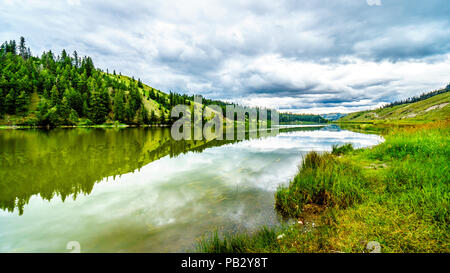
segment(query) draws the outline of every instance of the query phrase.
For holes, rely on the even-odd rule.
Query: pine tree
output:
[[[148,124],[149,122],[148,110],[147,110],[143,104],[141,105],[140,114],[140,123],[143,124]]]
[[[2,115],[6,112],[5,105],[5,96],[4,96],[2,88],[0,88],[0,117],[2,117]]]
[[[86,57],[88,58],[85,58],[84,64],[84,68],[86,72],[87,76],[87,77],[91,77],[93,74],[95,69],[92,59],[90,57]]]
[[[90,107],[90,119],[96,124],[101,124],[105,122],[106,118],[106,113],[105,115],[106,110],[103,105],[100,92],[98,90],[94,90],[92,93]]]
[[[157,121],[156,116],[154,110],[151,110],[150,119],[150,121],[152,124],[156,122]]]
[[[14,89],[11,89],[10,91],[5,98],[5,104],[6,112],[9,114],[15,114],[16,110],[15,104],[16,98],[16,93]]]
[[[58,108],[58,113],[61,118],[63,121],[63,123],[68,124],[69,117],[72,109],[70,107],[69,102],[67,97],[63,97],[63,98],[59,107]]]
[[[14,55],[18,54],[17,53],[16,41],[15,40],[11,40],[13,41],[10,41],[9,45],[9,49],[8,52],[12,53]]]
[[[75,51],[73,52],[74,60],[74,64],[75,68],[79,68],[79,59],[77,51]]]
[[[37,113],[38,125],[48,125],[48,114],[49,104],[46,99],[42,99],[39,103],[37,109]]]
[[[101,101],[107,115],[109,113],[111,109],[110,105],[111,103],[109,94],[108,89],[109,88],[103,87],[101,91]]]
[[[27,94],[25,91],[21,91],[20,95],[17,97],[16,102],[16,113],[24,113],[27,111],[28,107],[28,103],[29,99]]]
[[[51,102],[53,106],[58,105],[60,102],[60,94],[58,89],[56,85],[54,85],[51,90],[50,92],[50,96]]]
[[[154,111],[150,115],[143,104],[142,91],[144,86],[139,77],[138,81],[133,78],[128,82],[118,77],[110,77],[95,68],[91,58],[87,57],[81,58],[75,50],[72,57],[63,49],[57,58],[52,51],[43,52],[41,56],[32,58],[31,51],[26,45],[25,38],[21,37],[17,47],[14,40],[0,44],[0,114],[26,114],[29,107],[31,94],[36,93],[40,100],[36,114],[39,125],[47,125],[70,124],[77,121],[81,118],[90,118],[95,123],[104,123],[111,113],[115,120],[131,123],[140,122],[145,123],[158,121]],[[155,94],[156,90],[152,89],[144,94],[150,98],[156,96],[161,110],[169,103],[166,96]],[[177,102],[179,98],[173,94],[173,102]],[[114,107],[112,107],[110,95],[114,98]]]
[[[117,120],[123,122],[125,121],[125,113],[124,98],[124,94],[122,90],[118,90],[115,95],[114,100],[114,116],[115,120]]]
[[[104,89],[100,89],[102,90],[95,90],[92,92],[90,108],[90,117],[92,121],[96,124],[100,124],[104,123],[109,112],[109,96],[106,90]]]
[[[76,90],[72,88],[70,89],[66,89],[64,96],[67,98],[69,106],[76,111],[79,116],[82,116],[83,114],[83,100],[81,94]]]
[[[25,45],[25,39],[24,37],[20,37],[19,51],[19,55],[24,59],[27,59],[27,49]]]
[[[130,105],[130,101],[128,100],[125,105],[125,117],[127,121],[127,122],[132,123],[134,119],[134,114],[132,110]]]

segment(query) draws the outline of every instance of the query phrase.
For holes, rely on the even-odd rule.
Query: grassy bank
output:
[[[309,153],[304,159],[303,165],[288,187],[279,189],[276,194],[276,210],[286,217],[295,219],[296,224],[275,229],[263,229],[255,233],[221,237],[215,234],[205,238],[199,242],[197,250],[203,252],[368,252],[367,244],[372,241],[379,242],[382,252],[450,252],[450,214],[450,176],[449,172],[450,146],[450,120],[406,127],[394,127],[385,133],[385,142],[372,148],[355,150],[350,146],[334,147],[332,153]]]
[[[348,115],[337,120],[338,123],[359,123],[382,124],[409,124],[424,123],[442,120],[442,117],[446,117],[450,116],[450,89],[446,89],[445,92],[423,100],[412,103],[406,103],[388,107],[381,108],[374,110],[362,111],[348,114]]]

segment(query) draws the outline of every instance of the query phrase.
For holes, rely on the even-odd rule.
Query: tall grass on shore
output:
[[[361,201],[367,193],[368,182],[363,173],[362,168],[349,161],[338,160],[336,157],[329,153],[319,154],[315,152],[310,152],[304,159],[301,169],[288,188],[281,188],[276,194],[276,202],[275,207],[282,215],[290,217],[297,217],[301,214],[303,206],[307,204],[314,204],[329,207],[345,208]]]
[[[211,233],[206,237],[200,240],[196,249],[198,252],[215,253],[246,253],[263,249],[267,252],[278,252],[279,250],[277,244],[277,233],[276,229],[264,227],[255,233],[250,235],[245,233],[236,235],[229,235],[220,237],[217,231]]]
[[[450,123],[449,120],[427,124],[393,129],[385,136],[386,142],[372,148],[355,150],[349,145],[334,147],[332,153],[321,153],[311,152],[304,159],[301,168],[288,187],[280,188],[276,193],[276,210],[286,217],[298,219],[300,224],[281,229],[276,241],[266,245],[262,243],[256,244],[252,242],[252,237],[234,237],[234,245],[239,245],[240,252],[300,252],[365,252],[368,241],[376,241],[380,243],[382,252],[450,252],[450,174],[449,170],[450,154]],[[308,227],[304,220],[315,219],[315,225]],[[211,247],[204,245],[202,251],[208,252]],[[234,248],[227,248],[227,251],[234,252]],[[311,207],[321,208],[312,211]],[[260,238],[253,240],[264,240]],[[217,250],[221,248],[211,248]]]

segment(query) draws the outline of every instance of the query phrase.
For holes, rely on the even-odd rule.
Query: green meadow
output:
[[[385,128],[381,130],[386,141],[374,147],[356,150],[350,145],[334,146],[331,153],[320,153],[312,152],[305,156],[297,175],[293,178],[288,187],[279,188],[276,194],[275,209],[284,217],[295,220],[294,224],[287,224],[278,228],[264,228],[252,234],[244,234],[220,236],[216,233],[210,234],[199,241],[197,251],[206,252],[370,252],[369,242],[378,242],[381,252],[450,252],[449,228],[450,184],[449,166],[450,152],[450,124],[447,120],[409,126]]]
[[[348,115],[338,120],[341,123],[359,123],[382,124],[411,124],[424,123],[442,120],[443,117],[450,117],[450,85],[445,88],[434,92],[444,92],[426,99],[411,103],[405,103],[389,107],[383,107],[375,110],[356,112]]]

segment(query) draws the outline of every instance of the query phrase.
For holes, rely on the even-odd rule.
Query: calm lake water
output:
[[[68,241],[79,241],[82,252],[175,252],[192,251],[196,241],[208,232],[217,230],[228,233],[254,231],[262,225],[270,226],[279,224],[281,220],[274,210],[274,193],[279,185],[287,185],[296,173],[303,155],[311,150],[322,151],[330,150],[333,144],[353,143],[357,147],[373,146],[383,140],[379,136],[358,133],[342,130],[336,126],[321,127],[306,127],[283,129],[278,135],[237,141],[172,141],[168,128],[86,129],[26,130],[0,130],[0,252],[70,252],[66,248]]]

